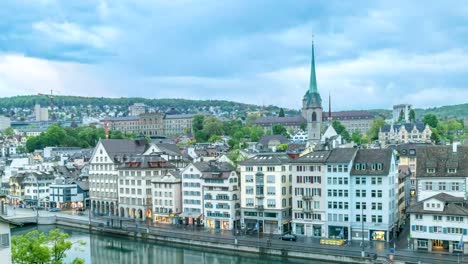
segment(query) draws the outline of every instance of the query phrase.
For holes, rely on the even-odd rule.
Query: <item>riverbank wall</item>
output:
[[[295,258],[317,260],[332,263],[392,263],[385,257],[361,257],[360,252],[341,248],[329,248],[323,247],[315,248],[307,247],[295,242],[287,243],[275,243],[267,242],[262,239],[247,239],[242,237],[236,238],[229,238],[207,234],[201,234],[184,231],[176,232],[174,230],[145,227],[144,225],[129,227],[116,227],[108,226],[107,221],[86,220],[67,217],[51,216],[46,217],[39,217],[38,222],[41,225],[54,225],[85,229],[91,232],[97,232],[128,237],[134,239],[152,240],[161,242],[165,244],[181,244],[202,249],[208,248],[223,251],[236,251],[264,255],[280,256],[286,258]],[[392,262],[395,263],[404,263],[402,262]]]

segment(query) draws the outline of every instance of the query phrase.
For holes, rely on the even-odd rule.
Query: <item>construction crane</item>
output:
[[[38,93],[39,96],[47,96],[49,99],[50,103],[50,107],[51,111],[50,118],[51,121],[55,121],[54,108],[53,94],[53,90],[50,90],[50,94],[46,94]]]

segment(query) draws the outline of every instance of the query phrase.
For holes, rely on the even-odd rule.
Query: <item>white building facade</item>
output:
[[[290,169],[290,157],[283,153],[276,154],[261,154],[248,159],[240,164],[241,184],[241,212],[242,210],[241,223],[242,227],[248,230],[255,230],[262,233],[279,234],[291,231],[292,186],[292,175]]]
[[[313,152],[291,161],[292,187],[293,191],[292,200],[292,234],[316,237],[325,237],[326,212],[327,208],[325,186],[326,182],[325,173],[326,169],[325,162],[331,151],[319,151]]]

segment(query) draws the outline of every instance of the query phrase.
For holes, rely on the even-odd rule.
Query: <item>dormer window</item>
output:
[[[456,173],[456,169],[454,168],[449,168],[448,171],[448,173]]]
[[[383,168],[383,164],[382,163],[378,163],[377,166],[377,170],[382,170]]]
[[[355,164],[355,169],[358,170],[360,170],[360,164],[358,163]]]
[[[435,173],[435,168],[427,168],[427,173]]]

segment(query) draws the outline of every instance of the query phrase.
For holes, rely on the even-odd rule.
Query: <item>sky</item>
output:
[[[419,108],[468,103],[468,6],[462,1],[429,1],[425,0],[405,1],[320,1],[306,0],[284,1],[258,0],[202,0],[196,1],[168,0],[90,0],[70,1],[48,0],[3,0],[0,4],[0,97],[53,92],[59,95],[162,98],[219,99],[263,105],[275,105],[298,110],[309,83],[312,38],[314,43],[318,89],[323,99],[323,107],[328,109],[328,94],[332,95],[332,110],[391,108],[393,104],[409,103]]]

